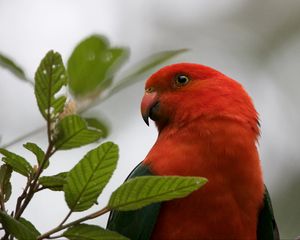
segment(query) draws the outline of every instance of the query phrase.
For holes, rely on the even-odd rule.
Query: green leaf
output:
[[[9,199],[11,195],[11,185],[10,181],[12,170],[12,169],[9,165],[5,164],[0,167],[0,195],[1,193],[4,201],[5,202],[7,202]]]
[[[80,224],[70,228],[66,231],[63,234],[63,236],[71,240],[129,240],[129,239],[115,232],[107,230],[95,225]]]
[[[102,137],[105,138],[109,135],[110,130],[106,123],[102,120],[95,118],[85,118],[86,123],[87,121],[88,126],[99,130],[102,132]]]
[[[69,85],[72,92],[75,96],[83,96],[98,93],[110,85],[113,76],[125,61],[129,54],[127,48],[110,48],[108,40],[104,36],[96,35],[92,35],[81,42],[76,46],[68,61],[67,68],[70,79],[70,83]]]
[[[5,149],[1,148],[0,149],[0,153],[6,157],[2,158],[2,161],[11,166],[13,170],[27,177],[33,172],[32,166],[22,157]]]
[[[44,176],[39,179],[39,183],[45,188],[47,188],[54,191],[63,191],[63,186],[66,182],[66,179],[68,172],[61,172],[61,173],[51,176]]]
[[[184,197],[203,186],[207,181],[205,178],[196,177],[192,177],[162,176],[144,176],[142,177],[138,177],[131,179],[123,184],[115,191],[112,194],[108,204],[108,208],[117,210],[122,211],[128,211],[138,209],[155,202],[167,201],[172,199]]]
[[[37,231],[33,231],[33,228],[28,226],[29,225],[29,222],[27,220],[23,219],[22,222],[16,220],[2,211],[0,211],[0,222],[1,222],[4,229],[10,233],[16,238],[20,240],[36,240],[36,237],[40,234],[37,234]],[[30,222],[30,224],[32,227],[33,225]],[[26,220],[26,224],[25,222]]]
[[[45,153],[44,152],[38,145],[34,143],[29,142],[23,145],[24,147],[25,148],[33,153],[36,157],[38,164],[41,165],[45,157]],[[46,169],[49,165],[49,161],[47,161],[44,165],[44,169]]]
[[[56,137],[55,141],[55,145],[56,149],[69,149],[79,147],[84,145],[89,144],[98,140],[102,137],[102,133],[98,130],[88,128],[86,121],[79,116],[77,115],[70,115],[65,117],[59,122],[57,126],[58,134]]]
[[[63,111],[66,100],[66,96],[57,96],[57,94],[61,89],[65,85],[67,85],[67,74],[61,58],[60,54],[51,50],[46,55],[41,62],[35,74],[35,93],[39,109],[44,118],[51,121],[55,118],[57,114]]]
[[[152,70],[157,67],[164,62],[182,53],[187,51],[187,49],[181,49],[179,50],[163,51],[150,56],[141,61],[141,62],[134,67],[128,75],[121,79],[114,85],[110,91],[109,95],[112,95],[125,88],[143,79],[144,75],[150,71],[154,71]]]
[[[39,236],[40,234],[40,233],[31,222],[30,222],[24,218],[20,218],[19,221],[21,223],[25,226],[32,232],[33,232],[35,236]]]
[[[10,182],[6,185],[8,186],[5,188],[4,197],[4,202],[7,202],[9,199],[11,195],[12,191],[12,186]]]
[[[115,170],[118,158],[118,146],[111,142],[107,142],[88,152],[84,157],[69,173],[66,179],[66,183],[64,186],[65,198],[67,203],[69,207],[72,211],[82,211],[88,209],[96,202],[98,197],[101,193],[104,188]]]
[[[12,73],[17,77],[22,80],[28,81],[27,80],[25,74],[21,67],[19,66],[12,60],[6,56],[0,53],[0,66],[8,70]]]

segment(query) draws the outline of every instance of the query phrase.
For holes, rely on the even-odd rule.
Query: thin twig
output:
[[[52,236],[46,237],[49,239],[55,239],[62,238],[64,236],[62,235],[58,235],[56,236]]]
[[[22,202],[26,197],[27,196],[27,192],[30,186],[31,181],[31,177],[28,177],[26,185],[21,195],[18,197],[16,206],[15,211],[16,213],[19,212]]]
[[[42,172],[43,172],[44,166],[49,159],[52,153],[53,147],[53,143],[50,142],[50,143],[47,150],[45,154],[45,156],[42,162],[38,168],[34,176],[29,188],[28,193],[27,193],[23,203],[22,204],[19,209],[15,214],[15,219],[19,219],[22,214],[31,200],[39,185],[38,182],[38,180]]]
[[[5,208],[4,201],[0,200],[1,206],[1,211],[5,212],[6,211]],[[1,196],[1,198],[2,198],[2,197]]]
[[[26,78],[27,79],[23,79],[32,86],[34,87],[35,84],[34,81],[31,80]]]
[[[106,213],[110,211],[111,210],[107,207],[106,207],[102,209],[86,216],[78,219],[67,224],[59,226],[41,235],[37,238],[37,240],[41,240],[45,238],[49,238],[50,235],[72,226],[88,220],[93,219]]]
[[[36,192],[36,193],[46,189],[48,188],[41,186],[43,187],[38,187],[35,192]]]
[[[59,225],[60,226],[61,226],[66,222],[73,212],[73,210],[70,210],[66,216],[63,220]]]

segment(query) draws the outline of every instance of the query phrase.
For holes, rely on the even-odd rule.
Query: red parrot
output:
[[[188,63],[179,63],[162,68],[148,79],[145,86],[145,94],[142,100],[141,107],[142,116],[148,125],[148,117],[154,121],[158,129],[158,137],[154,145],[144,160],[131,174],[129,178],[144,175],[157,175],[198,176],[207,178],[208,182],[205,186],[186,197],[157,204],[153,204],[140,210],[128,212],[113,212],[109,219],[108,228],[120,232],[131,239],[176,240],[221,239],[280,239],[273,214],[270,199],[263,182],[261,166],[256,144],[259,133],[259,125],[258,116],[251,99],[244,89],[241,84],[218,71],[203,65]]]

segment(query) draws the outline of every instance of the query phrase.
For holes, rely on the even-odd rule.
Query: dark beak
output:
[[[151,116],[151,112],[154,107],[158,106],[158,97],[157,92],[153,91],[151,92],[146,92],[143,97],[141,104],[141,113],[144,121],[149,127],[149,117]]]

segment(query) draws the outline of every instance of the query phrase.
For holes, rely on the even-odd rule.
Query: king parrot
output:
[[[138,210],[126,212],[118,211],[111,212],[108,222],[107,228],[118,232],[134,240],[170,240],[234,239],[238,240],[249,239],[271,240],[280,238],[274,217],[269,194],[263,182],[262,172],[257,147],[257,139],[259,135],[259,123],[258,116],[251,99],[244,89],[241,84],[218,71],[206,66],[192,63],[180,63],[164,67],[152,75],[147,81],[145,87],[145,93],[141,105],[141,110],[144,121],[149,125],[148,118],[154,121],[158,129],[158,138],[146,157],[134,170],[128,178],[146,175],[155,175],[200,176],[208,179],[208,183],[200,189],[183,198],[160,203],[156,203]]]

